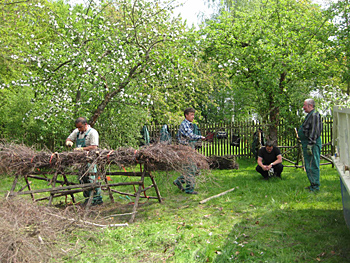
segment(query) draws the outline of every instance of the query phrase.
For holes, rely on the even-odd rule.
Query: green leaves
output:
[[[321,40],[327,34],[328,26],[320,9],[308,3],[291,0],[284,0],[280,1],[257,1],[255,8],[241,7],[237,10],[233,8],[231,13],[225,12],[212,21],[202,30],[204,51],[204,59],[209,62],[218,72],[222,71],[227,74],[220,74],[220,79],[229,76],[230,84],[224,88],[233,92],[233,102],[237,108],[254,108],[252,112],[265,121],[277,121],[283,112],[284,117],[293,116],[298,109],[291,109],[290,105],[297,104],[297,100],[302,102],[313,88],[312,83],[315,78],[328,78],[321,69],[323,65],[319,54],[323,53],[324,45]]]
[[[4,82],[0,83],[2,89],[30,87],[33,91],[32,104],[23,120],[28,123],[35,123],[39,126],[45,125],[56,131],[63,127],[71,127],[71,121],[80,116],[88,117],[90,125],[99,125],[108,131],[115,132],[114,127],[118,127],[118,133],[126,133],[131,138],[137,138],[140,129],[136,124],[140,125],[152,119],[157,122],[176,122],[186,106],[196,106],[197,88],[194,84],[194,77],[192,69],[195,65],[199,48],[196,42],[196,34],[184,26],[180,20],[171,17],[172,6],[167,3],[161,4],[156,2],[139,0],[130,1],[116,0],[96,4],[92,2],[87,6],[79,5],[71,6],[62,1],[50,3],[43,1],[38,5],[24,4],[18,15],[29,18],[23,21],[23,28],[33,28],[22,40],[23,44],[16,47],[16,51],[21,55],[20,60],[29,64],[23,75],[10,85]],[[109,115],[118,112],[117,116],[111,119],[121,122],[130,118],[128,111],[137,114],[132,118],[134,125],[120,127],[114,123],[110,123],[110,128],[99,122],[100,118],[109,123],[104,114]],[[38,133],[46,134],[50,131],[39,128]],[[136,140],[128,139],[128,143],[134,144]],[[10,41],[16,43],[17,37]],[[59,136],[64,137],[63,131]],[[116,140],[122,144],[121,140]]]

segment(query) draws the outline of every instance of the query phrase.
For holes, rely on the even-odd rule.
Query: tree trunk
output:
[[[273,110],[271,111],[270,112],[270,117],[269,134],[269,140],[274,142],[277,147],[278,144],[278,133],[277,129],[279,121],[279,107],[274,107],[274,105],[270,105]]]
[[[284,72],[280,74],[278,93],[271,94],[270,97],[269,102],[270,114],[269,139],[274,142],[275,142],[275,145],[278,145],[278,132],[277,128],[279,125],[279,120],[280,108],[275,106],[276,97],[282,95],[286,79],[287,74],[288,73]]]
[[[106,107],[112,99],[116,94],[120,93],[121,90],[127,86],[134,77],[138,74],[137,70],[149,60],[149,51],[148,51],[144,58],[144,60],[137,63],[134,67],[130,69],[129,74],[127,78],[124,82],[120,83],[119,87],[115,90],[106,94],[104,99],[97,108],[94,112],[92,116],[89,121],[89,125],[92,127],[96,124],[97,120],[101,114],[102,114]],[[101,78],[103,79],[105,83],[104,85],[108,88],[108,84],[106,79],[102,76]]]

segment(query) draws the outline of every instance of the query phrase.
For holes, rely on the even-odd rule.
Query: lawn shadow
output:
[[[327,210],[309,209],[301,210],[289,209],[281,211],[272,211],[253,218],[248,218],[234,225],[228,237],[226,242],[212,262],[227,262],[231,261],[246,262],[315,262],[319,261],[326,262],[350,262],[350,231],[347,227],[341,210]]]

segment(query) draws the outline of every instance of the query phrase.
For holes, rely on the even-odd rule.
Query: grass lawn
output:
[[[261,180],[260,175],[255,172],[255,161],[248,159],[239,159],[239,170],[216,170],[198,177],[196,189],[199,195],[188,195],[179,191],[172,183],[178,174],[160,172],[154,174],[164,202],[160,204],[155,200],[142,199],[135,222],[127,227],[101,229],[92,233],[82,230],[77,230],[67,235],[70,244],[84,243],[84,249],[71,253],[61,259],[52,259],[52,262],[255,262],[350,262],[350,232],[345,223],[343,216],[339,177],[337,171],[329,165],[321,166],[321,190],[318,194],[311,193],[304,189],[308,184],[306,173],[301,169],[285,167],[281,179],[273,178],[268,181]],[[100,207],[100,217],[131,211],[130,200],[114,195],[117,203],[111,204],[105,191],[104,196],[105,204]],[[11,186],[12,178],[1,176],[2,183],[0,188],[2,196]],[[202,204],[198,202],[232,188],[236,190]],[[110,217],[110,224],[127,222],[128,217]],[[147,191],[147,195],[155,195],[153,189]],[[112,177],[113,182],[123,179]]]

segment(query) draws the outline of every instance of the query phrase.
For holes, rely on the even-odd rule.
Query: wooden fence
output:
[[[202,135],[205,136],[211,132],[217,134],[217,132],[222,131],[227,133],[227,139],[219,139],[215,135],[213,142],[202,141],[202,147],[198,151],[206,156],[210,156],[214,155],[218,156],[229,155],[234,155],[238,157],[253,157],[252,145],[254,138],[254,133],[260,129],[264,132],[267,131],[270,124],[264,124],[254,121],[248,121],[244,122],[232,122],[216,124],[198,124]],[[293,127],[281,121],[277,127],[278,133],[278,144],[282,153],[291,149],[297,144],[295,129],[300,127]],[[323,120],[322,142],[323,146],[321,152],[322,155],[333,155],[334,150],[331,144],[332,140],[332,128],[333,122],[332,118],[324,118]],[[159,140],[161,125],[148,125],[150,136],[155,141]],[[172,138],[173,142],[176,142],[176,135],[178,131],[178,125],[168,125]],[[235,135],[240,137],[239,146],[232,146],[231,142]],[[295,154],[292,149],[291,154]]]

